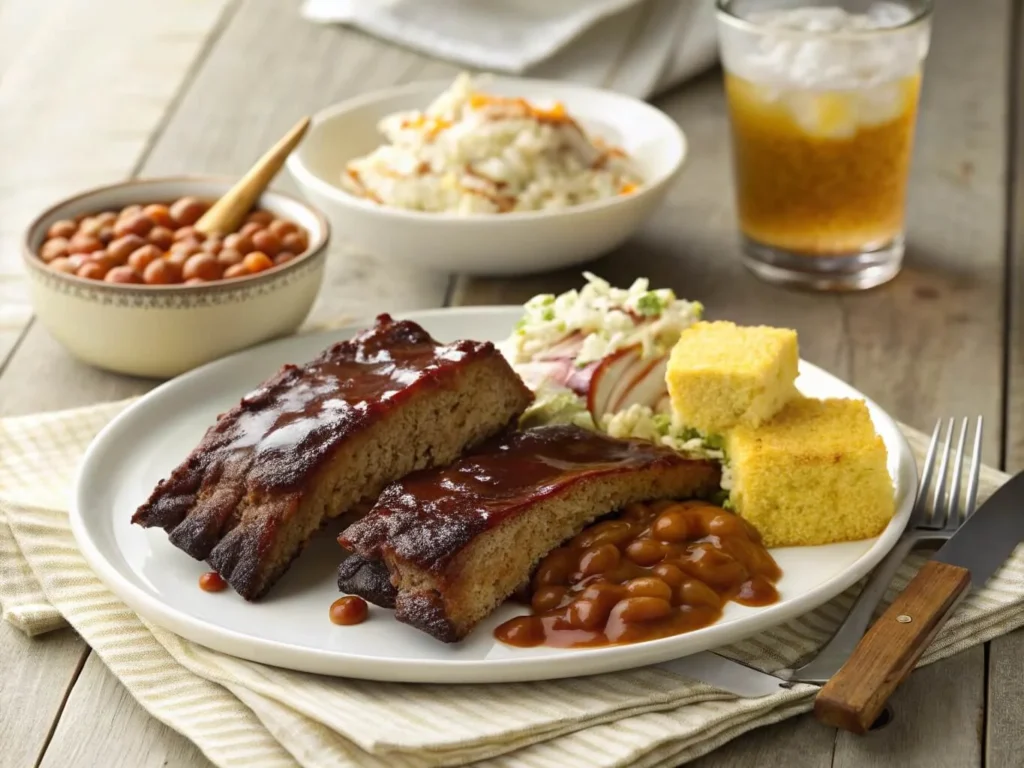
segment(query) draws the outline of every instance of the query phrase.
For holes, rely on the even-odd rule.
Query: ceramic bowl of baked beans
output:
[[[234,179],[183,177],[132,181],[93,189],[58,203],[33,220],[26,233],[22,252],[30,279],[35,315],[54,337],[81,360],[111,371],[153,378],[168,378],[240,349],[295,331],[307,316],[322,283],[330,225],[318,211],[298,199],[276,192],[265,192],[236,232],[206,237],[193,226],[214,201],[231,189]]]

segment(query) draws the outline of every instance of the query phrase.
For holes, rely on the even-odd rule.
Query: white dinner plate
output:
[[[335,571],[342,555],[334,528],[322,531],[265,599],[249,604],[233,592],[205,593],[197,586],[200,575],[209,568],[172,546],[163,531],[130,525],[131,515],[159,480],[188,454],[216,418],[285,363],[309,361],[323,349],[356,329],[282,339],[214,362],[160,386],[121,413],[95,438],[78,473],[70,521],[83,555],[107,586],[142,617],[197,643],[241,658],[301,671],[387,681],[462,683],[536,680],[595,674],[652,664],[729,644],[813,609],[858,581],[890,550],[904,528],[911,511],[917,477],[912,453],[893,419],[868,400],[874,422],[888,449],[890,471],[895,481],[897,514],[879,538],[817,547],[781,548],[772,551],[784,574],[778,585],[780,600],[769,607],[753,608],[730,603],[717,624],[689,633],[639,644],[580,650],[509,647],[493,639],[492,630],[523,607],[504,605],[461,643],[448,645],[393,619],[390,611],[374,607],[365,623],[347,628],[330,623],[327,609],[338,596]],[[466,338],[500,341],[520,315],[519,307],[440,309],[408,315],[442,341]],[[798,386],[812,396],[863,397],[856,389],[803,361]]]

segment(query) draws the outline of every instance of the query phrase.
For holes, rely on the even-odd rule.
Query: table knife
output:
[[[821,689],[815,700],[815,715],[821,722],[859,734],[867,732],[896,688],[909,674],[927,646],[971,587],[981,588],[1010,556],[1019,542],[1024,541],[1024,472],[1007,482],[986,501],[928,561],[861,640],[845,664]]]

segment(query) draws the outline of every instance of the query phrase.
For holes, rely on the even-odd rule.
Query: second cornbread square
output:
[[[695,428],[706,434],[720,434],[739,425],[755,427],[771,418],[797,394],[795,386],[799,357],[796,331],[787,329],[738,326],[730,322],[700,322],[683,331],[671,354],[666,380],[676,418],[686,426]]]

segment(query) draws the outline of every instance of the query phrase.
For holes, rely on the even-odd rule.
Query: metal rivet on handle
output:
[[[906,614],[902,614],[896,617],[896,622],[905,624],[912,622],[912,617]]]

